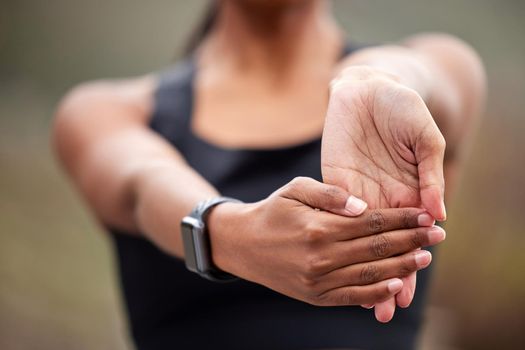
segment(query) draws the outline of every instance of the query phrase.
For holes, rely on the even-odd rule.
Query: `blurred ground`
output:
[[[120,77],[141,74],[161,68],[173,60],[205,1],[160,0],[153,2],[114,0],[101,1],[57,0],[42,2],[23,0],[3,0],[0,4],[0,349],[125,349],[129,348],[109,242],[54,164],[48,144],[49,124],[56,102],[67,88],[78,82],[103,77]],[[460,36],[477,48],[487,65],[490,87],[488,110],[481,124],[458,195],[449,210],[448,239],[437,253],[435,276],[422,349],[525,349],[525,202],[525,117],[525,21],[525,2],[508,0],[494,1],[484,0],[442,1],[402,0],[388,1],[335,1],[335,13],[351,37],[361,42],[384,42],[420,31],[446,31]]]

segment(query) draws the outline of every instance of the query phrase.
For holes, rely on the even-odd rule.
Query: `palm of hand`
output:
[[[377,111],[372,111],[359,98],[353,97],[349,104],[339,100],[331,104],[326,121],[323,140],[322,157],[322,173],[324,182],[336,185],[346,189],[350,193],[365,200],[371,208],[412,207],[421,206],[418,171],[414,154],[407,145],[403,144],[402,135],[398,134],[398,130],[406,129],[408,122],[406,108],[400,107],[376,106]]]
[[[427,166],[425,159],[428,153],[435,159],[429,163],[437,164],[440,156],[439,146],[434,150],[428,148],[429,142],[419,142],[420,136],[440,135],[432,118],[421,99],[411,91],[392,84],[381,90],[382,94],[377,94],[377,88],[373,92],[362,83],[359,90],[353,86],[344,90],[340,87],[337,93],[332,93],[324,128],[321,159],[323,182],[343,187],[350,193],[365,200],[371,208],[414,207],[423,206],[420,175],[434,171],[435,166]],[[375,308],[376,318],[383,322],[389,321],[393,315],[396,303],[404,308],[410,304],[415,290],[416,274],[402,278],[404,287],[397,297],[377,304]],[[431,188],[426,194],[427,203],[433,207],[440,194]]]

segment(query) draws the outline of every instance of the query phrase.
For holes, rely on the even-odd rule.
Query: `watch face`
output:
[[[190,217],[185,217],[181,223],[181,232],[183,243],[186,267],[194,272],[198,272],[198,266],[196,254],[195,250],[194,231],[199,229],[199,226],[195,219]]]
[[[211,258],[210,245],[209,240],[205,232],[205,227],[203,222],[195,217],[191,216],[185,216],[181,222],[181,232],[183,243],[186,267],[191,271],[195,272],[203,277],[217,282],[221,282],[235,280],[236,278],[224,272],[217,270],[213,265]]]

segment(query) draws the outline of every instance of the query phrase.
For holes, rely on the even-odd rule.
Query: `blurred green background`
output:
[[[61,0],[40,1],[2,0],[0,4],[0,349],[130,349],[111,247],[106,237],[55,164],[49,146],[50,121],[58,99],[74,84],[90,79],[138,75],[160,69],[174,60],[202,11],[205,1]],[[407,0],[377,1],[335,1],[335,13],[351,38],[361,42],[392,41],[419,31],[446,31],[465,39],[480,52],[488,71],[490,92],[488,106],[472,149],[457,197],[449,207],[448,238],[437,253],[434,281],[421,343],[421,349],[525,349],[525,333],[525,177],[525,2],[517,0],[473,0],[453,1]]]

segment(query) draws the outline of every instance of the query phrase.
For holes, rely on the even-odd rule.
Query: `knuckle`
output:
[[[414,213],[412,211],[408,210],[404,209],[406,210],[402,210],[400,214],[400,221],[403,228],[409,228],[413,226],[414,217]]]
[[[308,298],[307,297],[307,302],[312,305],[317,306],[328,306],[333,305],[333,303],[329,294],[330,293],[321,293],[323,294],[313,296]]]
[[[340,293],[337,301],[339,305],[353,305],[357,304],[357,294],[355,290],[351,288],[347,288]]]
[[[316,277],[308,275],[303,275],[299,277],[299,282],[302,287],[307,295],[310,295],[315,293],[319,284],[319,280]]]
[[[410,269],[409,265],[402,265],[399,270],[399,276],[403,277],[407,276],[414,271],[411,269]]]
[[[399,268],[399,275],[403,277],[407,276],[413,272],[417,270],[417,268],[412,254],[410,256],[404,259],[403,260]]]
[[[287,186],[286,186],[288,190],[292,191],[296,191],[302,188],[302,186],[304,183],[304,178],[302,177],[295,177],[289,182]]]
[[[380,270],[376,265],[372,264],[366,264],[361,270],[360,277],[363,283],[371,283],[380,280],[382,274]]]
[[[421,247],[424,243],[423,235],[423,231],[419,229],[415,229],[410,235],[410,246],[412,249],[416,249]]]
[[[384,230],[385,226],[385,218],[383,213],[379,210],[373,210],[368,217],[368,224],[369,228],[372,233],[382,232]]]
[[[304,238],[307,245],[313,245],[315,246],[319,244],[322,240],[325,233],[325,229],[321,226],[317,224],[312,223],[312,221],[306,223]]]
[[[377,287],[372,291],[371,296],[376,301],[380,300],[384,300],[386,298],[390,295],[387,289],[385,288]]]
[[[306,258],[305,271],[305,277],[308,279],[313,279],[318,276],[329,270],[330,265],[330,261],[325,257],[318,254],[312,254]]]
[[[370,247],[370,252],[371,250],[372,255],[378,258],[382,258],[390,255],[392,246],[390,234],[382,234],[373,237]]]

